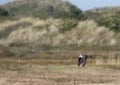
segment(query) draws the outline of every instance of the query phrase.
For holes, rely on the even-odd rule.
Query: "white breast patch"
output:
[[[81,55],[78,56],[81,58],[83,58],[83,56]]]

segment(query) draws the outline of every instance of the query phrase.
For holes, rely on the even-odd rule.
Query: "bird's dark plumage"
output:
[[[78,66],[80,66],[82,64],[83,67],[85,67],[87,58],[92,58],[92,56],[86,55],[81,55],[79,56],[78,57]]]

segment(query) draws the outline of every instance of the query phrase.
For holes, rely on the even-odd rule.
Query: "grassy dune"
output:
[[[44,20],[41,20],[37,18],[36,19],[34,18],[29,17],[27,18],[10,21],[9,20],[4,22],[0,24],[1,25],[0,30],[0,44],[9,45],[12,43],[26,43],[33,44],[37,45],[37,44],[41,45],[54,46],[63,46],[67,45],[72,46],[89,45],[107,45],[109,46],[114,45],[118,45],[120,44],[119,39],[120,34],[118,32],[117,34],[111,31],[110,31],[104,27],[99,27],[94,21],[90,20],[79,22],[75,20],[70,21],[68,18],[67,22],[65,22],[61,19],[54,19],[52,18]],[[71,27],[71,23],[79,23],[74,26],[72,26]],[[69,27],[64,30],[62,29],[66,27],[66,26]],[[62,30],[64,31],[61,31]]]

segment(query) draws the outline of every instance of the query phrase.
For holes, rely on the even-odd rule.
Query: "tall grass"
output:
[[[103,27],[99,27],[94,21],[90,20],[79,22],[73,19],[74,20],[69,20],[69,18],[67,22],[63,21],[65,20],[59,19],[54,19],[52,18],[44,20],[40,20],[39,18],[35,18],[30,17],[26,18],[10,21],[9,20],[4,22],[0,24],[1,25],[0,30],[1,35],[0,36],[0,43],[5,45],[6,44],[8,45],[16,42],[33,44],[33,43],[37,45],[40,44],[40,45],[55,46],[73,46],[73,45],[77,47],[77,46],[88,45],[104,45],[111,46],[118,45],[119,43],[119,34],[118,32],[116,36],[114,32],[108,30],[107,28]],[[60,31],[63,30],[65,31]],[[77,24],[78,22],[78,26]]]

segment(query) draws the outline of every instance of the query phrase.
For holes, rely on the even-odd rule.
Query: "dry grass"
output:
[[[0,85],[69,85],[67,84],[72,85],[119,85],[120,83],[120,59],[114,59],[114,54],[115,56],[117,52],[101,52],[100,54],[102,55],[98,55],[99,53],[95,52],[88,52],[89,54],[93,54],[97,55],[95,59],[88,59],[86,67],[84,68],[80,66],[79,68],[77,65],[77,55],[80,53],[85,53],[83,52],[77,51],[75,52],[42,52],[44,53],[41,52],[37,54],[30,54],[24,57],[1,57],[0,60]],[[108,56],[107,58],[104,56]]]
[[[4,22],[0,24],[0,33],[1,33],[5,34],[0,36],[0,44],[8,45],[10,44],[11,45],[7,47],[1,46],[0,49],[0,85],[119,85],[120,83],[120,61],[119,54],[120,56],[119,49],[119,36],[115,36],[115,33],[110,31],[103,27],[98,27],[96,23],[95,22],[90,20],[81,22],[75,27],[70,30],[63,33],[62,34],[59,30],[59,26],[62,21],[61,19],[53,19],[41,20],[36,18],[36,19],[30,17],[22,19]],[[95,58],[94,60],[90,59],[88,60],[87,65],[85,68],[80,67],[79,69],[77,66],[77,57],[80,53],[83,54],[92,54]],[[22,44],[20,43],[31,43],[32,45],[30,46]],[[52,50],[51,46],[61,46],[58,48],[53,48]],[[7,55],[3,55],[9,53],[13,53],[13,55],[9,57],[12,54]],[[79,46],[80,46],[80,48],[74,47],[74,45]],[[104,46],[98,46],[101,45],[107,45],[106,47]],[[108,46],[110,45],[117,45],[115,46]],[[92,46],[86,46],[86,44]],[[46,52],[42,50],[44,50],[45,48]],[[120,35],[119,33],[116,35]],[[30,24],[25,24],[28,23]],[[7,36],[6,34],[7,31]]]
[[[106,67],[104,66],[99,65],[91,66],[87,66],[84,68],[80,67],[79,69],[76,65],[31,65],[27,64],[25,65],[21,65],[17,68],[20,68],[20,66],[24,67],[24,69],[18,70],[5,70],[0,69],[0,85],[62,85],[81,85],[119,85],[120,83],[120,74],[119,70],[113,69],[112,69],[106,65]],[[117,67],[120,67],[118,66],[114,65]]]
[[[8,44],[8,45],[15,42],[30,43],[34,44],[32,43],[43,45],[57,46],[64,45],[74,45],[78,46],[87,44],[90,45],[117,45],[120,43],[119,40],[119,33],[115,34],[114,32],[108,30],[107,28],[103,27],[99,27],[94,21],[90,20],[83,21],[79,22],[77,26],[72,28],[69,29],[71,30],[66,30],[65,32],[61,33],[60,31],[61,23],[64,21],[61,19],[54,19],[52,18],[44,20],[41,20],[37,18],[28,17],[26,18],[10,21],[9,20],[4,22],[0,23],[0,34],[1,32],[0,39],[0,44]],[[74,21],[77,22],[79,21]]]

